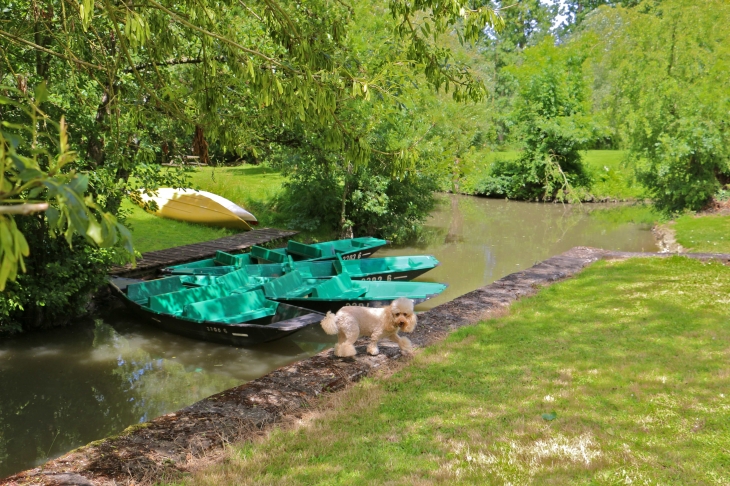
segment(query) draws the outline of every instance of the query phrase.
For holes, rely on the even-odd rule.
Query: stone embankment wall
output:
[[[301,416],[310,402],[321,394],[335,392],[377,370],[390,365],[401,357],[397,346],[381,346],[381,354],[375,357],[365,354],[366,340],[360,340],[355,358],[337,358],[328,350],[303,361],[284,367],[256,380],[209,397],[177,412],[159,417],[148,423],[131,427],[120,435],[95,442],[71,452],[44,465],[0,481],[0,485],[90,485],[153,484],[164,477],[174,477],[203,455],[214,453],[228,442],[252,438],[278,422]],[[645,256],[669,256],[668,254],[611,252],[589,248],[577,247],[561,255],[553,257],[523,271],[517,272],[419,315],[418,327],[409,337],[416,346],[423,347],[442,339],[452,330],[475,323],[522,297],[534,294],[538,288],[574,275],[586,266],[600,259]],[[730,255],[710,254],[684,254],[689,258],[718,259],[730,264]]]

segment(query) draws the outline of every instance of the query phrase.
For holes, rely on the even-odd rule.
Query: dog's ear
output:
[[[408,316],[407,321],[407,325],[403,327],[403,332],[409,333],[413,331],[417,323],[417,318],[415,313],[412,313]]]
[[[392,304],[384,307],[384,312],[382,325],[385,332],[393,332],[397,330],[397,328],[394,324],[394,316],[392,310]]]

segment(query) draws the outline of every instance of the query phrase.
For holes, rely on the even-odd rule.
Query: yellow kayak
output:
[[[155,191],[156,195],[149,196],[140,191],[138,201],[140,205],[154,201],[159,209],[150,212],[160,217],[194,223],[250,230],[252,225],[258,225],[257,219],[249,212],[225,198],[209,192],[190,189],[160,188]]]

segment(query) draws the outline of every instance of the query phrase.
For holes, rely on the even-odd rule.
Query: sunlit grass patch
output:
[[[321,414],[293,430],[277,430],[258,443],[233,447],[227,461],[192,476],[190,484],[707,484],[730,483],[730,369],[730,323],[727,301],[730,290],[730,268],[717,263],[705,263],[677,257],[669,259],[639,259],[622,262],[599,262],[576,277],[543,290],[538,295],[515,304],[509,315],[459,330],[442,343],[419,352],[410,364],[388,378],[371,378],[325,401]]]
[[[692,251],[699,252],[730,253],[730,216],[722,215],[712,215],[702,216],[686,215],[677,219],[673,227],[676,232],[676,241],[685,248]]]

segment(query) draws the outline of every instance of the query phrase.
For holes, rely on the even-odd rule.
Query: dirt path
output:
[[[185,471],[201,457],[219,451],[226,442],[251,439],[281,421],[301,417],[309,402],[321,394],[335,392],[377,370],[395,363],[401,356],[397,346],[381,345],[381,354],[373,358],[365,353],[365,340],[360,340],[356,358],[334,358],[331,349],[297,363],[281,368],[258,379],[212,396],[174,413],[162,416],[142,425],[131,427],[119,435],[94,442],[38,467],[0,481],[0,485],[115,485],[150,484]],[[596,260],[649,256],[668,256],[667,254],[610,252],[591,248],[578,247],[551,258],[523,271],[515,273],[419,315],[419,323],[414,333],[409,336],[415,345],[423,347],[442,339],[452,330],[478,322],[520,298],[534,294],[539,287],[570,277]],[[685,254],[690,258],[709,259],[714,258],[730,264],[730,254]]]

